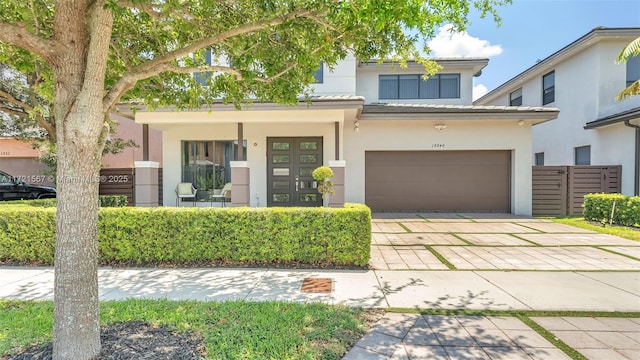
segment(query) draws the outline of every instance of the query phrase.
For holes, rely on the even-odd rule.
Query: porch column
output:
[[[232,185],[231,192],[231,206],[235,207],[246,206],[250,206],[250,169],[249,164],[245,161],[230,161],[231,173],[231,181]]]
[[[344,207],[345,191],[344,193],[345,185],[345,171],[346,161],[342,160],[335,160],[333,161],[329,161],[329,166],[332,170],[334,174],[333,181],[334,194],[329,196],[329,207]]]
[[[156,207],[159,205],[158,200],[158,179],[159,163],[151,161],[134,161],[135,172],[134,197],[135,206],[144,207]]]

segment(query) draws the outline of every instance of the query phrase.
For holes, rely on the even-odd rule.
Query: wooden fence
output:
[[[126,195],[129,206],[135,205],[135,173],[133,168],[108,168],[106,169],[102,169],[100,173],[100,178],[99,195]]]
[[[619,193],[621,189],[621,165],[613,166],[533,166],[533,216],[550,216],[581,215],[584,195],[590,193]]]

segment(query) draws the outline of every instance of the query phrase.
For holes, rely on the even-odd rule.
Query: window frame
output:
[[[447,73],[445,74],[438,74],[431,76],[425,81],[420,74],[378,74],[378,100],[419,100],[442,99],[460,99],[461,95],[461,73]],[[418,97],[406,96],[402,96],[401,85],[401,80],[410,81],[412,78],[417,80],[415,92]],[[456,80],[455,96],[442,97],[443,89],[442,80]],[[431,97],[427,96],[429,88],[427,84],[433,85],[437,80],[437,97]],[[384,88],[382,85],[382,81],[395,82],[395,89],[391,88]],[[393,93],[389,96],[383,94],[383,88],[386,93]]]
[[[534,154],[534,162],[535,166],[544,166],[545,158],[545,153],[543,152],[539,152]]]
[[[640,79],[640,55],[638,55],[628,59],[626,63],[626,73],[625,77],[626,81],[626,85],[627,87],[631,85]],[[632,77],[629,75],[636,75]]]
[[[555,102],[555,69],[542,76],[542,105],[546,105]],[[545,87],[545,80],[552,77],[552,83],[550,87]]]
[[[320,65],[319,67],[313,74],[315,80],[314,80],[313,84],[323,84],[324,82],[324,61],[320,61]]]
[[[512,106],[521,106],[522,104],[522,87],[520,87],[509,94],[509,105]],[[519,96],[514,98],[513,95],[517,93],[518,92],[519,92]],[[519,103],[518,101],[519,99]]]
[[[589,145],[586,145],[582,146],[574,147],[574,165],[591,165],[591,146]],[[585,164],[581,160],[579,164],[579,156],[578,151],[588,150],[588,160]],[[581,155],[584,156],[584,154]]]

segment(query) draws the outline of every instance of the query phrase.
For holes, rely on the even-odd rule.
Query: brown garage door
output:
[[[510,212],[510,151],[366,151],[365,156],[365,202],[374,211],[395,211],[410,210],[431,211]]]

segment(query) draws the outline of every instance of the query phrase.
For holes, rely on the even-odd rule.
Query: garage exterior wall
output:
[[[449,121],[413,120],[379,121],[360,121],[358,133],[345,126],[344,141],[344,157],[346,161],[345,180],[345,201],[363,203],[365,199],[365,151],[443,151],[466,150],[511,150],[511,213],[518,215],[531,215],[532,204],[531,127],[527,124],[520,125],[515,121],[494,120]],[[446,128],[440,132],[433,127],[440,123],[447,124]]]

